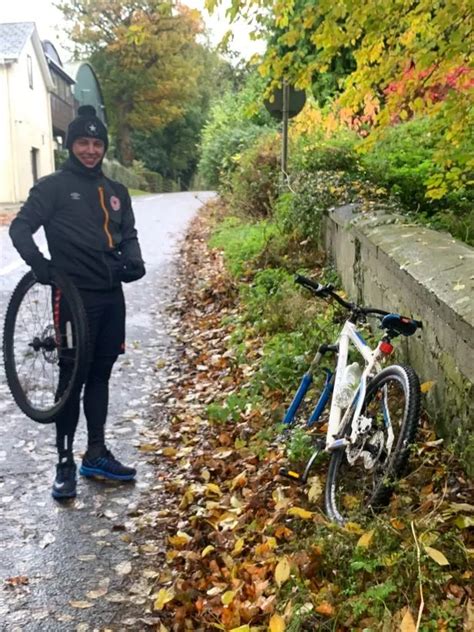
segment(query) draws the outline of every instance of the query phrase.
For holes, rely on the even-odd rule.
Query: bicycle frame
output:
[[[380,348],[380,343],[373,351],[357,329],[356,325],[347,319],[334,345],[323,345],[318,350],[308,370],[303,377],[294,398],[289,407],[283,421],[284,425],[291,425],[296,412],[312,382],[314,372],[320,363],[326,351],[338,351],[338,358],[334,375],[330,370],[325,369],[326,377],[323,390],[315,407],[307,422],[307,426],[311,427],[318,422],[333,392],[338,392],[347,362],[349,353],[349,346],[351,342],[364,360],[365,367],[362,373],[360,383],[343,416],[343,409],[337,405],[333,397],[331,401],[325,447],[327,452],[355,443],[358,432],[356,424],[352,424],[352,431],[350,439],[342,438],[337,438],[339,431],[346,423],[348,416],[352,414],[354,419],[358,419],[364,402],[368,377],[375,371],[380,371],[380,359],[383,354]]]

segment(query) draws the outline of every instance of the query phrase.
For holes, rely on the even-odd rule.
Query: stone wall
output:
[[[350,297],[365,304],[410,316],[423,321],[423,331],[411,338],[397,338],[396,345],[400,354],[396,361],[404,361],[412,365],[419,374],[421,382],[435,382],[424,398],[424,404],[439,434],[461,451],[470,470],[474,471],[474,298],[474,250],[449,236],[423,227],[403,224],[395,217],[382,211],[370,214],[358,213],[356,206],[348,205],[331,211],[325,221],[324,235],[326,248]]]

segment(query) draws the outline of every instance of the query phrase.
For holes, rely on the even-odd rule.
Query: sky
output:
[[[0,0],[0,22],[29,21],[35,22],[41,39],[49,39],[56,47],[64,64],[70,56],[66,48],[67,39],[61,26],[64,22],[60,11],[54,7],[53,0]],[[214,15],[210,16],[204,8],[204,0],[183,0],[183,3],[191,7],[200,9],[204,17],[205,22],[210,32],[212,44],[217,44],[229,27],[228,21],[225,17],[225,8],[220,10]],[[250,40],[248,35],[249,29],[242,21],[233,26],[234,40],[232,47],[243,57],[247,59],[257,52],[262,52],[262,45]]]

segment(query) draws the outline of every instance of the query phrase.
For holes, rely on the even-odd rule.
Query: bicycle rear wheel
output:
[[[66,276],[53,268],[51,272],[52,285],[38,284],[30,271],[20,281],[13,292],[6,313],[3,336],[3,352],[6,377],[12,396],[19,407],[29,418],[41,423],[50,423],[65,407],[73,390],[84,381],[87,368],[88,340],[87,319],[79,292]]]
[[[420,410],[420,389],[418,377],[411,367],[393,365],[383,370],[369,382],[360,417],[368,429],[360,435],[358,442],[354,445],[336,450],[332,455],[329,467],[325,495],[326,511],[330,519],[340,524],[357,519],[370,508],[375,510],[388,503],[393,489],[394,482],[401,476],[408,460],[410,446],[414,439],[418,425]],[[345,434],[349,435],[352,429],[348,428]]]

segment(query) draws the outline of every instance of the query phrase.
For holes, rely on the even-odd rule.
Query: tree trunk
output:
[[[132,165],[134,158],[134,154],[131,139],[131,127],[127,124],[123,124],[118,126],[117,133],[117,146],[119,155],[122,163],[126,166]]]

